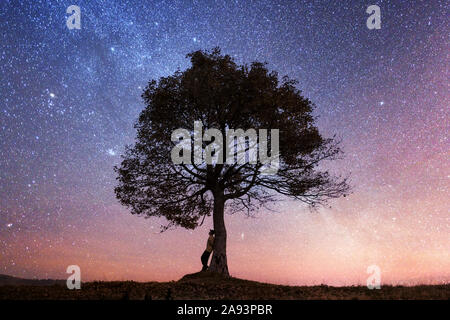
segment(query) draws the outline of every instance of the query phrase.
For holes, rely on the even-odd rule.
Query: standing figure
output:
[[[210,230],[206,248],[201,257],[201,261],[203,266],[202,271],[206,271],[208,268],[208,263],[209,257],[212,251],[213,251],[214,241],[215,238],[214,237],[215,232],[214,230]]]

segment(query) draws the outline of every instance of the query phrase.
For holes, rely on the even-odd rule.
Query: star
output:
[[[135,123],[145,105],[140,95],[151,79],[158,80],[190,67],[189,52],[218,46],[238,64],[250,64],[254,61],[267,62],[267,69],[297,80],[296,88],[316,105],[312,114],[324,139],[336,134],[342,141],[343,158],[330,163],[330,174],[350,176],[355,193],[345,198],[335,199],[312,214],[301,203],[285,201],[275,205],[276,215],[261,209],[254,212],[258,219],[247,219],[244,212],[226,218],[231,273],[246,273],[249,278],[271,282],[283,278],[289,284],[319,283],[357,285],[366,278],[364,261],[372,261],[388,270],[391,283],[409,282],[412,270],[429,282],[448,277],[446,251],[450,229],[448,222],[448,103],[447,90],[448,20],[447,3],[442,0],[413,3],[385,0],[381,6],[382,28],[376,31],[366,29],[366,7],[358,1],[335,2],[319,1],[234,1],[218,0],[205,5],[193,1],[159,2],[151,6],[142,1],[109,0],[81,2],[81,30],[67,30],[65,8],[54,1],[34,1],[32,6],[23,1],[2,1],[0,66],[2,76],[0,119],[0,221],[7,232],[0,232],[0,271],[25,277],[58,278],[74,256],[90,268],[83,271],[87,279],[157,281],[177,278],[191,266],[186,254],[205,241],[201,228],[186,232],[181,228],[157,235],[160,219],[139,219],[117,201],[114,191],[117,184],[114,166],[120,165],[122,149],[136,141]],[[279,274],[274,275],[269,266],[279,259],[281,250],[290,254]],[[127,266],[143,265],[147,270],[125,273]],[[110,270],[104,257],[114,257],[114,268]],[[208,215],[204,224],[213,223]],[[256,259],[265,262],[255,266]]]

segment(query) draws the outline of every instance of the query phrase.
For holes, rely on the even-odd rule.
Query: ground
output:
[[[51,285],[0,285],[0,300],[45,300],[49,299],[64,300],[161,300],[169,299],[180,300],[226,299],[242,300],[279,299],[285,300],[296,299],[348,299],[353,300],[358,299],[450,299],[450,284],[436,285],[421,285],[409,287],[401,286],[383,286],[378,290],[369,290],[366,286],[332,287],[324,285],[318,286],[288,286],[269,284],[229,277],[229,278],[211,275],[208,271],[187,275],[178,281],[164,282],[153,282],[143,283],[130,281],[110,282],[94,282],[82,283],[81,290],[70,290],[61,282]]]

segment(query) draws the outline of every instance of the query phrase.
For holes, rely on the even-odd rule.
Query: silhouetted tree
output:
[[[119,183],[115,190],[116,195],[122,204],[130,208],[133,214],[166,218],[168,222],[163,231],[172,226],[194,229],[203,222],[204,218],[212,213],[216,238],[210,271],[228,275],[226,248],[226,230],[224,222],[224,208],[231,212],[243,211],[247,214],[269,202],[283,199],[280,194],[303,202],[313,207],[330,199],[346,195],[348,191],[346,179],[330,176],[327,171],[320,171],[317,166],[324,160],[336,159],[341,152],[335,139],[325,139],[319,133],[312,115],[313,105],[295,86],[297,82],[286,77],[279,81],[277,73],[268,71],[265,64],[257,62],[243,66],[237,65],[229,55],[222,55],[219,48],[209,51],[198,51],[188,54],[192,66],[183,72],[179,71],[170,76],[150,81],[142,95],[147,106],[141,113],[135,125],[137,136],[134,146],[127,146],[121,165],[115,168]],[[279,129],[279,169],[275,175],[261,175],[262,162],[226,164],[228,155],[223,154],[225,164],[194,164],[194,151],[191,156],[192,164],[185,163],[177,165],[171,160],[171,150],[177,143],[171,141],[172,131],[181,128],[188,128],[192,133],[194,121],[202,121],[204,129],[213,128],[220,129],[226,146],[225,136],[229,129]],[[202,149],[206,148],[212,142],[203,142]],[[267,143],[272,143],[270,134]]]

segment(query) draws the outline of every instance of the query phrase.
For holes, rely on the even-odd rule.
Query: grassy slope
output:
[[[234,278],[222,278],[205,272],[187,275],[178,281],[166,282],[154,282],[142,283],[130,281],[110,282],[95,282],[83,283],[81,290],[68,290],[64,285],[42,286],[0,286],[0,299],[107,299],[124,299],[128,300],[161,299],[230,299],[234,300],[247,299],[257,300],[262,299],[450,299],[450,284],[440,285],[423,285],[410,287],[396,286],[384,286],[379,290],[370,290],[363,286],[342,287],[316,286],[286,286],[262,283]]]

